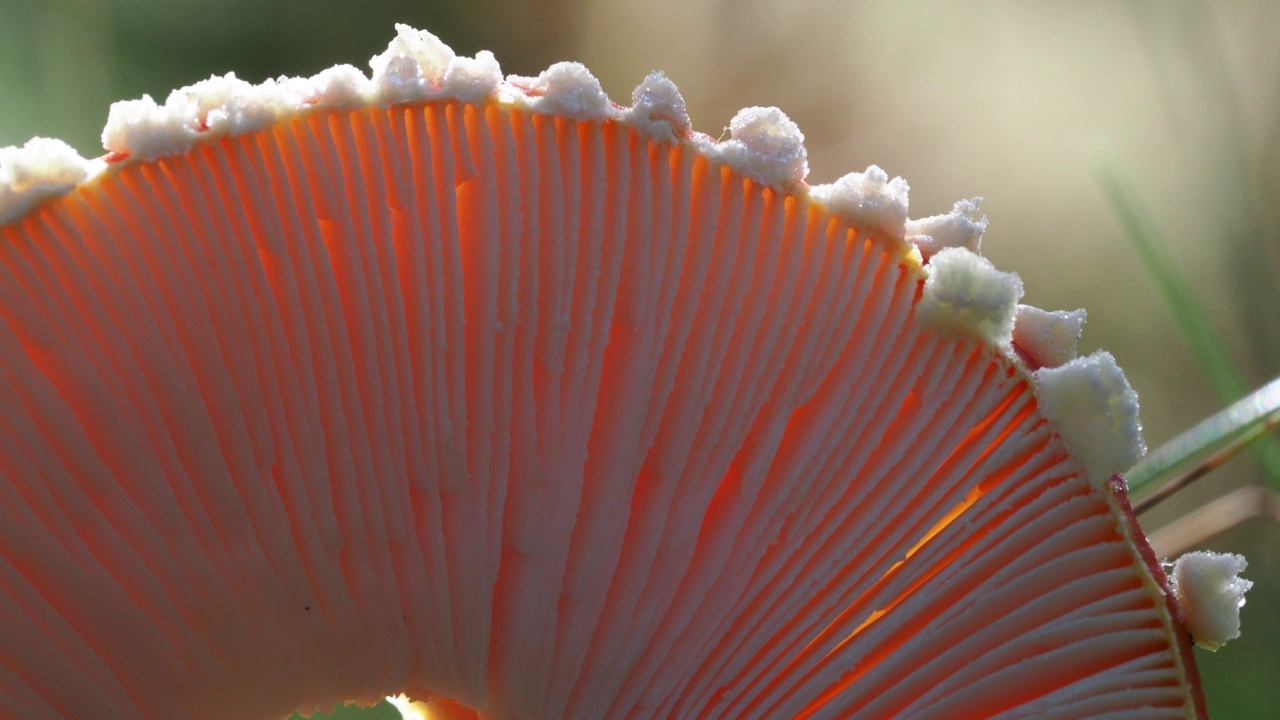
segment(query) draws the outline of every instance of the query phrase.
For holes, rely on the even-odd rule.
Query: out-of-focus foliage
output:
[[[308,720],[401,720],[402,716],[398,709],[386,700],[372,707],[364,708],[348,705],[339,706],[330,713],[321,715],[314,715]],[[303,716],[294,714],[289,720],[303,720]]]
[[[232,72],[252,82],[282,75],[309,75],[341,61],[367,70],[367,59],[384,50],[397,22],[433,29],[461,53],[470,54],[486,47],[501,51],[504,68],[511,72],[536,72],[551,62],[564,58],[573,41],[565,2],[503,2],[499,0],[384,0],[368,3],[339,0],[0,0],[0,145],[19,144],[34,135],[61,137],[87,155],[97,154],[100,129],[110,102],[150,94],[161,103],[171,90],[214,75]]]

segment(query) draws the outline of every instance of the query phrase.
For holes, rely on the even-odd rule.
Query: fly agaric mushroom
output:
[[[907,220],[907,184],[876,169],[810,187],[801,132],[777,109],[742,110],[723,143],[692,132],[677,88],[658,73],[644,80],[627,109],[612,104],[582,65],[557,64],[536,78],[503,77],[491,54],[461,59],[431,35],[403,27],[368,78],[350,66],[254,86],[227,75],[176,92],[161,106],[148,99],[114,105],[104,135],[107,157],[85,161],[57,140],[0,150],[0,716],[30,718],[273,717],[401,692],[438,701],[450,716],[509,718],[702,717],[1199,717],[1205,714],[1183,614],[1128,507],[1121,473],[1142,453],[1135,396],[1109,354],[1074,357],[1082,315],[1017,309],[1021,283],[975,253],[985,222],[973,200],[938,218]],[[1198,562],[1216,581],[1180,583],[1222,628],[1242,602],[1241,562]]]

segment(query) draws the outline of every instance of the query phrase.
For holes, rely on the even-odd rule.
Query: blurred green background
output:
[[[98,135],[111,101],[150,94],[160,101],[174,88],[229,70],[253,82],[281,74],[310,74],[338,62],[362,66],[386,46],[396,21],[430,29],[464,55],[491,48],[509,73],[534,74],[554,60],[573,59],[588,63],[613,98],[626,104],[632,88],[649,70],[662,69],[682,87],[696,128],[717,136],[739,106],[780,105],[806,132],[814,183],[874,164],[911,180],[914,217],[945,212],[956,199],[982,195],[991,223],[983,249],[1001,268],[1019,271],[1027,285],[1026,302],[1051,309],[1085,307],[1091,311],[1081,350],[1105,347],[1115,354],[1141,396],[1148,443],[1156,446],[1226,404],[1196,365],[1099,186],[1098,167],[1119,168],[1130,180],[1202,305],[1225,353],[1249,388],[1280,374],[1280,78],[1280,4],[1271,0],[1191,1],[1014,0],[946,4],[887,0],[652,0],[646,3],[575,0],[396,0],[362,3],[339,0],[0,0],[0,145],[20,144],[33,135],[62,137],[88,156],[100,153]],[[1216,654],[1200,654],[1210,709],[1219,719],[1280,717],[1280,531],[1273,516],[1222,515],[1214,501],[1239,488],[1263,483],[1253,457],[1240,458],[1142,519],[1160,553],[1195,545],[1245,553],[1255,585],[1243,614],[1245,637]]]

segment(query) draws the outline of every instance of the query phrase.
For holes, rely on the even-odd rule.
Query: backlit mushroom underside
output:
[[[918,317],[934,262],[896,234],[794,180],[772,181],[670,121],[667,137],[614,110],[600,118],[540,110],[493,93],[468,102],[449,98],[302,110],[149,159],[119,155],[90,179],[15,216],[0,233],[0,717],[20,718],[270,718],[398,692],[457,703],[490,718],[1196,717],[1205,714],[1185,632],[1118,482],[1092,474],[1087,449],[1071,453],[1024,348]]]

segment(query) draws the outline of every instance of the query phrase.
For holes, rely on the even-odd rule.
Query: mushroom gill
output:
[[[584,67],[560,63],[536,78],[502,77],[491,55],[460,59],[433,36],[403,27],[369,78],[349,67],[253,86],[229,76],[112,109],[102,160],[84,161],[56,141],[35,141],[0,157],[0,642],[0,716],[30,718],[269,718],[402,692],[490,718],[1201,717],[1205,712],[1184,623],[1116,478],[1142,451],[1134,397],[1109,355],[1074,358],[1082,315],[1017,310],[1021,284],[974,253],[985,222],[972,201],[941,217],[907,220],[906,184],[875,168],[811,188],[800,131],[777,109],[745,109],[723,143],[691,131],[676,86],[655,73],[637,89],[630,109],[612,105]]]

